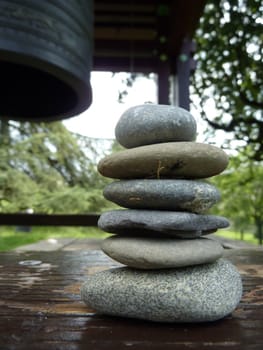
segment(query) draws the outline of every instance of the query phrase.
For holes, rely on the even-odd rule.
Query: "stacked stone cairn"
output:
[[[164,105],[145,104],[128,109],[121,117],[115,128],[116,140],[126,149],[107,156],[98,163],[98,170],[104,176],[118,180],[108,185],[104,191],[105,198],[127,209],[114,210],[103,213],[97,225],[103,230],[114,234],[102,242],[102,251],[120,263],[126,265],[99,272],[89,277],[81,289],[82,298],[89,307],[103,314],[142,319],[161,322],[201,322],[218,320],[231,313],[239,303],[242,293],[242,283],[238,271],[229,261],[222,257],[224,249],[218,242],[204,236],[230,224],[226,218],[205,213],[218,201],[220,196],[218,190],[204,179],[221,173],[227,166],[228,158],[224,151],[212,145],[195,142],[196,134],[196,122],[189,112],[181,108]]]

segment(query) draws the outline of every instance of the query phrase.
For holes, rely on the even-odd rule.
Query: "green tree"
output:
[[[37,124],[0,121],[0,212],[12,212],[23,211],[31,207],[35,212],[54,213],[74,213],[98,211],[108,205],[102,195],[102,189],[107,181],[98,174],[96,167],[97,159],[103,156],[103,141],[96,140],[70,133],[61,122]],[[112,144],[108,141],[108,147]]]
[[[241,233],[245,230],[251,229],[251,227],[256,227],[256,232],[255,233],[259,241],[259,244],[262,244],[263,236],[263,189],[262,185],[263,171],[263,163],[249,160],[247,155],[240,154],[240,156],[232,157],[228,169],[221,175],[211,179],[212,183],[217,186],[221,193],[222,197],[221,201],[215,208],[218,214],[228,217],[232,223],[235,229],[239,230]]]
[[[233,135],[235,139],[243,142],[239,145],[251,146],[249,155],[256,161],[263,160],[263,25],[263,8],[261,0],[208,0],[203,17],[200,22],[200,26],[196,33],[197,51],[196,55],[197,67],[193,80],[194,92],[199,96],[202,109],[202,116],[214,130],[223,130]],[[213,116],[214,111],[204,109],[209,98],[214,100],[217,112]]]

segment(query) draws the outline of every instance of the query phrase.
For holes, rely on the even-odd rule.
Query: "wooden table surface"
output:
[[[248,350],[263,349],[263,250],[239,250],[229,250],[230,259],[236,264],[242,275],[244,288],[244,294],[240,304],[233,314],[218,322],[199,324],[165,324],[96,315],[94,311],[87,308],[80,299],[79,289],[86,276],[100,270],[115,266],[114,262],[97,250],[13,253],[0,253],[0,349],[18,350],[23,349],[73,350],[82,349],[133,349],[154,350],[177,349],[218,350],[222,349],[240,350],[244,349]]]

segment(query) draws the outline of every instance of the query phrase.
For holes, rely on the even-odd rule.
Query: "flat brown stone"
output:
[[[186,178],[190,179],[211,177],[220,173],[225,169],[228,163],[228,157],[224,151],[214,146],[207,144],[192,142],[171,142],[144,146],[117,152],[111,155],[107,156],[98,163],[98,170],[103,176],[117,179],[155,178]]]

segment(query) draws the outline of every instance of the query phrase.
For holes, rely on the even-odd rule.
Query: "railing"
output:
[[[0,214],[0,225],[17,226],[78,226],[97,226],[97,222],[99,218],[99,215],[94,213],[94,214],[88,213],[90,214],[54,214],[50,215],[46,214],[28,214],[22,213],[8,214]]]

